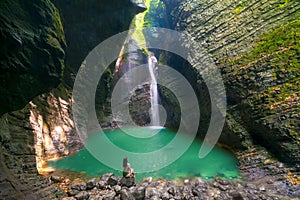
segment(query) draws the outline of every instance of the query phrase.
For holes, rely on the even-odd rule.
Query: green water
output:
[[[198,159],[198,154],[202,141],[195,139],[189,148],[181,157],[171,164],[157,171],[144,173],[136,173],[136,177],[140,180],[146,177],[173,179],[193,177],[201,177],[208,180],[212,179],[217,176],[222,178],[233,179],[238,178],[239,174],[236,158],[228,152],[220,148],[216,147],[203,159]],[[126,132],[134,132],[136,137],[133,137],[125,133],[121,129],[105,130],[104,133],[109,139],[112,142],[119,147],[127,151],[139,153],[151,152],[166,146],[175,137],[176,133],[168,129],[155,130],[148,127],[138,128],[126,128]],[[121,176],[122,172],[110,168],[100,162],[90,154],[88,150],[84,148],[73,155],[60,159],[60,160],[48,162],[48,166],[63,170],[69,170],[84,173],[90,177],[97,177],[102,174],[112,172],[118,176]],[[87,143],[96,146],[100,138],[100,133],[95,132],[88,138]],[[129,158],[132,168],[135,168],[134,162]],[[182,137],[182,141],[186,140],[186,138]],[[122,160],[120,160],[120,166],[122,166]]]

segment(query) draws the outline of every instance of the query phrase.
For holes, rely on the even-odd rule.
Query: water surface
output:
[[[198,156],[199,151],[202,141],[196,138],[186,152],[178,159],[170,165],[157,171],[145,173],[136,173],[137,179],[142,179],[146,177],[173,179],[193,177],[201,177],[208,180],[212,179],[217,176],[222,178],[233,179],[238,178],[239,174],[237,163],[237,159],[233,155],[227,151],[216,146],[204,159],[199,159]],[[175,137],[176,133],[168,129],[164,128],[159,130],[148,127],[140,127],[138,128],[125,128],[127,132],[132,132],[136,137],[127,134],[120,129],[109,130],[105,130],[104,133],[112,143],[125,150],[138,153],[138,152],[143,153],[157,150],[165,146]],[[121,176],[122,172],[113,169],[103,164],[93,157],[89,151],[85,148],[84,148],[73,155],[54,161],[48,162],[48,165],[57,169],[68,170],[83,173],[90,177],[97,177],[103,174],[112,172],[118,176]],[[98,132],[95,132],[88,138],[87,143],[95,146],[99,141]],[[134,166],[134,161],[129,160],[133,168],[141,166]],[[186,138],[182,137],[182,141],[186,140]],[[122,166],[122,160],[120,160],[120,166]]]

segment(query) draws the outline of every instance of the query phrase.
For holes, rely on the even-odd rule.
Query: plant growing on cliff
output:
[[[248,2],[250,0],[243,0],[242,2],[241,0],[237,6],[233,11],[236,17],[237,17],[238,14],[243,10],[245,6]]]

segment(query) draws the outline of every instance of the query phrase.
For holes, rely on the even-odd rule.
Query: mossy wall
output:
[[[266,147],[280,159],[290,163],[300,163],[299,148],[299,81],[299,20],[300,2],[295,0],[285,1],[266,0],[242,1],[227,0],[223,1],[193,1],[189,0],[181,1],[173,1],[165,0],[169,16],[170,27],[191,35],[210,55],[222,73],[227,92],[228,116],[220,141],[232,145],[231,141],[224,140],[230,135],[239,139],[239,143],[246,148],[250,145],[252,141]],[[185,73],[189,74],[185,64],[181,62],[176,67]],[[200,80],[199,87],[204,84]]]
[[[0,100],[0,104],[6,106],[1,106],[0,111],[0,115],[6,112],[19,109],[25,106],[31,99],[39,94],[46,92],[58,85],[61,79],[64,67],[64,60],[66,43],[63,29],[58,11],[49,0],[33,1],[12,0],[10,1],[0,1],[0,41],[1,45],[0,50],[0,80],[1,78],[0,91],[1,95]]]

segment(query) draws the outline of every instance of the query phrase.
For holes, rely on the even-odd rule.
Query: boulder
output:
[[[123,186],[130,187],[134,185],[135,183],[135,179],[133,178],[127,178],[123,177],[120,181],[120,185]]]
[[[113,176],[110,176],[107,181],[107,184],[111,186],[113,186],[117,185],[119,181],[117,177]]]
[[[120,192],[120,196],[121,200],[135,200],[135,198],[128,190],[124,189],[123,188]]]
[[[92,179],[87,181],[86,184],[86,189],[89,190],[90,190],[97,186],[97,183],[95,178]]]
[[[76,199],[79,200],[85,200],[89,199],[89,193],[85,191],[83,191],[81,192],[76,195],[75,196]]]
[[[141,200],[145,199],[145,195],[146,191],[145,187],[139,187],[135,188],[135,190],[133,191],[133,195],[136,200]]]

